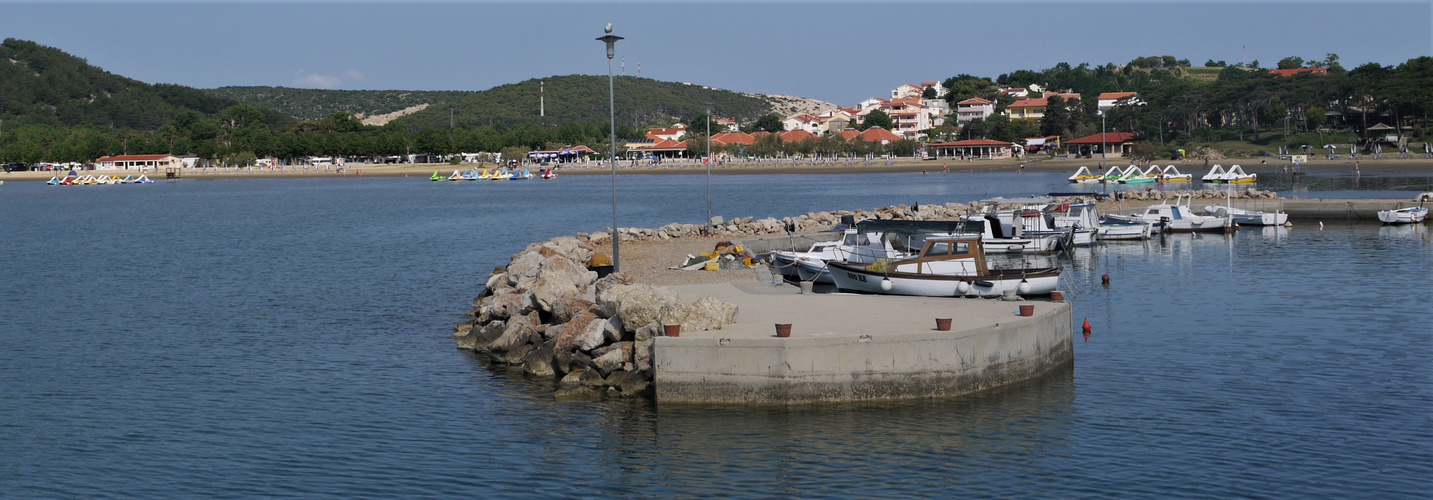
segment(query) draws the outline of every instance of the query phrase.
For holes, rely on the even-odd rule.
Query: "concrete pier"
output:
[[[682,332],[680,337],[656,337],[653,347],[654,379],[658,404],[695,403],[774,405],[907,399],[957,396],[1033,379],[1073,360],[1073,325],[1070,304],[1054,302],[829,294],[802,295],[795,286],[749,283],[673,286],[685,301],[709,295],[740,307],[738,322],[718,331]],[[776,338],[775,324],[792,324],[790,338]],[[935,318],[953,318],[952,331],[937,331]],[[1017,314],[1020,305],[1034,305],[1034,315],[1026,318]]]
[[[1418,206],[1420,202],[1407,199],[1376,200],[1372,199],[1237,199],[1230,200],[1229,205],[1235,208],[1268,212],[1278,212],[1287,213],[1290,219],[1296,220],[1325,221],[1359,221],[1379,223],[1377,216],[1379,211]],[[1128,213],[1146,206],[1166,202],[1143,200],[1124,200],[1121,205],[1111,202],[1102,202],[1101,211],[1110,210],[1116,213]],[[1191,209],[1198,214],[1204,214],[1204,205],[1214,205],[1223,206],[1227,203],[1221,198],[1195,199],[1191,204]],[[1123,211],[1114,207],[1123,206]]]

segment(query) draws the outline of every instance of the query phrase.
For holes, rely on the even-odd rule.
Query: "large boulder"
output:
[[[509,285],[520,290],[528,290],[537,277],[545,258],[538,252],[526,251],[513,257],[507,267],[506,279]]]
[[[630,284],[628,285],[613,285],[598,291],[597,304],[604,316],[620,318],[623,325],[644,325],[658,320],[659,313],[666,307],[680,302],[677,294],[668,288],[643,284]]]
[[[563,255],[554,255],[543,260],[536,278],[531,284],[530,290],[535,306],[546,312],[555,312],[560,301],[577,297],[584,293],[589,285],[597,280],[597,273],[589,270]]]
[[[542,344],[531,351],[522,361],[524,374],[533,377],[553,377],[555,373],[553,366],[553,358],[554,360],[553,348],[551,344]]]
[[[638,340],[633,343],[633,364],[638,371],[650,373],[652,369],[652,348],[654,341],[651,337],[643,340]]]
[[[555,323],[567,323],[577,316],[592,309],[594,305],[594,302],[579,298],[567,298],[553,303],[550,312]]]
[[[585,369],[570,372],[559,381],[559,387],[563,388],[578,387],[598,388],[606,384],[602,375],[594,368],[589,367]]]
[[[589,352],[605,343],[608,336],[607,332],[611,327],[610,321],[606,319],[597,318],[590,321],[572,340],[572,347],[582,351],[587,351]]]
[[[540,337],[531,323],[526,320],[516,319],[507,323],[506,327],[502,334],[488,346],[488,350],[499,353],[512,351],[520,346],[528,344]]]
[[[517,365],[521,364],[528,354],[537,347],[533,344],[524,344],[509,351],[493,354],[493,358],[497,361],[510,365]]]
[[[579,264],[586,264],[596,252],[591,245],[576,238],[564,236],[555,238],[541,243],[531,245],[524,251],[535,251],[545,256],[559,255]]]
[[[633,342],[619,342],[593,351],[593,362],[597,369],[604,375],[620,369],[627,363],[632,360]]]
[[[634,370],[619,370],[611,373],[605,379],[605,384],[623,395],[630,396],[640,395],[645,392],[650,385],[648,378],[643,374]]]
[[[600,319],[597,315],[589,311],[584,311],[565,323],[563,332],[558,336],[558,340],[556,346],[556,351],[560,353],[573,351],[578,344],[578,338],[586,332],[588,325]]]
[[[718,330],[723,326],[734,322],[737,315],[737,307],[706,295],[693,304],[678,302],[671,303],[664,307],[657,316],[657,321],[663,324],[681,324],[683,329],[693,331]]]
[[[506,322],[499,320],[495,320],[475,327],[466,335],[458,340],[458,348],[480,352],[489,352],[491,343],[502,335],[506,328]]]
[[[485,317],[500,319],[505,319],[522,314],[530,306],[531,302],[525,295],[508,294],[493,296],[485,302],[479,310],[479,317]]]

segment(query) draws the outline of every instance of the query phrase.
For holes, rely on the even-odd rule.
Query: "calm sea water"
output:
[[[609,178],[568,176],[554,182],[440,183],[406,179],[232,180],[63,188],[23,182],[0,185],[0,305],[0,497],[134,497],[773,496],[830,497],[1331,496],[1422,497],[1433,487],[1433,307],[1428,306],[1433,267],[1429,228],[1303,223],[1289,230],[1245,230],[1231,237],[1187,235],[1080,251],[1069,265],[1077,321],[1090,318],[1094,336],[1077,340],[1075,364],[1048,378],[986,394],[951,400],[773,409],[656,407],[644,401],[553,402],[549,387],[456,350],[449,335],[486,273],[532,241],[605,228],[612,220]],[[815,176],[713,176],[714,212],[726,216],[786,216],[818,210],[957,201],[1069,190],[1060,174],[871,174]],[[647,227],[704,218],[705,177],[680,175],[619,178],[621,225]],[[1390,182],[1371,189],[1329,176],[1325,192],[1409,198],[1428,178]]]

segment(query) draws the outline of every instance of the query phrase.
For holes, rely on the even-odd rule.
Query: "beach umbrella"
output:
[[[1323,148],[1331,150],[1336,148],[1337,147],[1331,144],[1327,144],[1323,146]]]

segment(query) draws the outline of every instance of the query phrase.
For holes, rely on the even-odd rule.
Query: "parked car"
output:
[[[11,172],[26,171],[30,170],[29,166],[23,163],[10,163],[4,165],[4,172]]]

